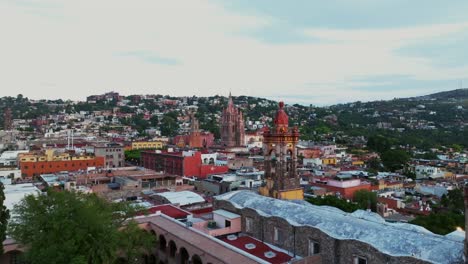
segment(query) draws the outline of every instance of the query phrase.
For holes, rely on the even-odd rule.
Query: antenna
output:
[[[67,130],[67,150],[71,149],[70,148],[70,130]]]

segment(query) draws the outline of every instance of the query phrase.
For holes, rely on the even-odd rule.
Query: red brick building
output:
[[[162,152],[158,153],[154,152],[141,152],[141,163],[143,167],[154,170],[158,172],[163,172],[174,175],[204,178],[211,174],[219,174],[228,172],[228,166],[222,165],[224,166],[215,165],[214,162],[204,163],[202,159],[202,152],[187,151],[189,152]]]

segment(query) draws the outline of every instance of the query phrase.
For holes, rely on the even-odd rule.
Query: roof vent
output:
[[[245,244],[245,248],[251,250],[251,249],[255,249],[256,247],[256,245],[252,243],[247,243],[249,244]]]
[[[237,236],[235,235],[228,235],[227,238],[228,240],[232,241],[237,239]]]
[[[268,251],[264,253],[264,256],[267,258],[272,258],[276,257],[276,253],[275,253],[271,251]]]

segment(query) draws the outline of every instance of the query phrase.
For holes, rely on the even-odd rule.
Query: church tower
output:
[[[201,148],[202,146],[200,131],[199,126],[199,122],[197,118],[196,118],[194,114],[192,114],[191,117],[191,130],[189,136],[189,146],[192,148]]]
[[[245,126],[242,112],[237,108],[234,105],[231,94],[230,93],[227,107],[223,111],[221,119],[221,124],[220,128],[221,140],[222,145],[228,147],[236,147],[244,145],[245,133]]]
[[[4,130],[12,130],[12,113],[11,108],[6,107],[4,111]]]
[[[263,144],[264,164],[265,176],[266,184],[259,189],[260,194],[279,199],[293,200],[296,199],[303,199],[303,190],[300,185],[300,179],[297,173],[296,162],[297,164],[297,152],[296,148],[299,138],[299,133],[297,127],[289,128],[288,124],[289,120],[288,116],[284,110],[284,103],[280,101],[279,107],[274,120],[274,126],[271,130],[267,128],[263,134],[264,140]]]

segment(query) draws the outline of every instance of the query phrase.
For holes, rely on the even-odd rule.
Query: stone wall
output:
[[[400,264],[408,264],[412,263],[417,264],[430,263],[411,257],[402,257],[392,256],[382,253],[372,246],[366,243],[355,240],[342,240],[336,239],[323,232],[319,229],[311,226],[294,226],[284,219],[279,217],[274,217],[262,216],[255,210],[248,208],[239,209],[232,205],[229,201],[221,200],[214,200],[214,209],[223,209],[241,215],[242,233],[256,238],[262,241],[279,247],[288,251],[293,255],[297,255],[303,257],[309,256],[309,240],[319,244],[322,263],[339,264],[344,264],[353,263],[354,258],[358,256],[366,258],[369,264],[377,263]],[[275,241],[275,228],[279,234]],[[250,221],[250,230],[247,226],[247,221]]]

